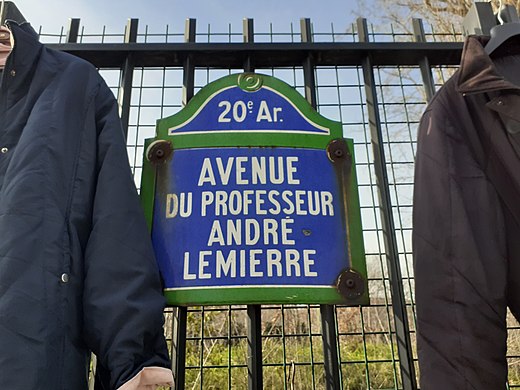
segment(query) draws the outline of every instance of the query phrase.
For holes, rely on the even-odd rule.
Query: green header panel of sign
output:
[[[156,139],[147,140],[141,193],[159,266],[165,283],[165,294],[169,305],[257,304],[278,303],[368,304],[366,270],[352,141],[342,138],[342,124],[320,116],[298,92],[282,81],[269,76],[245,73],[227,76],[208,85],[198,92],[183,110],[172,116],[158,121]]]

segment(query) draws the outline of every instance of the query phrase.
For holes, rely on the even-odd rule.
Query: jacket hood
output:
[[[33,68],[40,57],[43,46],[38,39],[38,35],[29,23],[25,22],[20,24],[10,20],[5,23],[13,35],[14,39],[14,44],[13,49],[7,60],[4,72],[3,83],[6,81],[6,77],[9,77],[9,88],[13,90],[24,90],[23,84],[29,82],[32,78],[33,72]]]
[[[479,93],[505,89],[519,89],[517,86],[508,81],[499,73],[490,57],[485,51],[484,46],[489,41],[489,37],[472,35],[467,38],[464,45],[457,81],[457,91],[464,94],[473,93]]]

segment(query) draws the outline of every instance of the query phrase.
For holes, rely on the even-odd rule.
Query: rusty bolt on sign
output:
[[[362,276],[358,273],[352,269],[348,269],[340,274],[337,281],[336,287],[339,293],[346,299],[351,300],[359,297],[363,295],[365,289],[365,285]]]
[[[346,141],[343,139],[335,139],[330,141],[326,148],[328,157],[333,163],[337,163],[345,160],[349,161],[351,160],[351,156],[348,149]]]
[[[174,150],[170,141],[162,140],[158,140],[151,143],[147,149],[146,154],[148,160],[153,164],[159,164],[164,162],[168,160]]]

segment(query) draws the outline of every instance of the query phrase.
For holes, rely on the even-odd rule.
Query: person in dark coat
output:
[[[100,389],[139,389],[145,386],[171,383],[170,363],[163,333],[163,300],[160,279],[145,221],[129,166],[125,143],[113,95],[93,66],[76,57],[46,48],[38,42],[37,35],[29,24],[11,23],[9,27],[14,38],[14,47],[5,64],[0,94],[0,389],[82,390],[87,388],[87,376],[91,351],[97,356],[99,377],[96,387]]]
[[[506,349],[507,331],[506,316],[508,307],[516,318],[520,318],[520,72],[520,51],[517,47],[502,57],[497,50],[493,59],[484,51],[487,38],[472,36],[466,40],[459,70],[438,92],[429,105],[421,120],[416,161],[414,200],[413,246],[415,266],[417,317],[417,341],[422,390],[458,390],[463,389],[498,390],[506,388],[507,372]]]

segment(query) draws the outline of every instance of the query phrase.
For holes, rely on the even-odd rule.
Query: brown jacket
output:
[[[415,267],[417,316],[417,338],[422,390],[504,389],[507,375],[506,354],[506,307],[520,319],[520,87],[506,80],[483,49],[487,39],[473,36],[466,40],[459,70],[438,92],[424,113],[419,130],[415,177],[413,246]],[[511,57],[511,61],[520,61],[520,49],[518,55]]]

